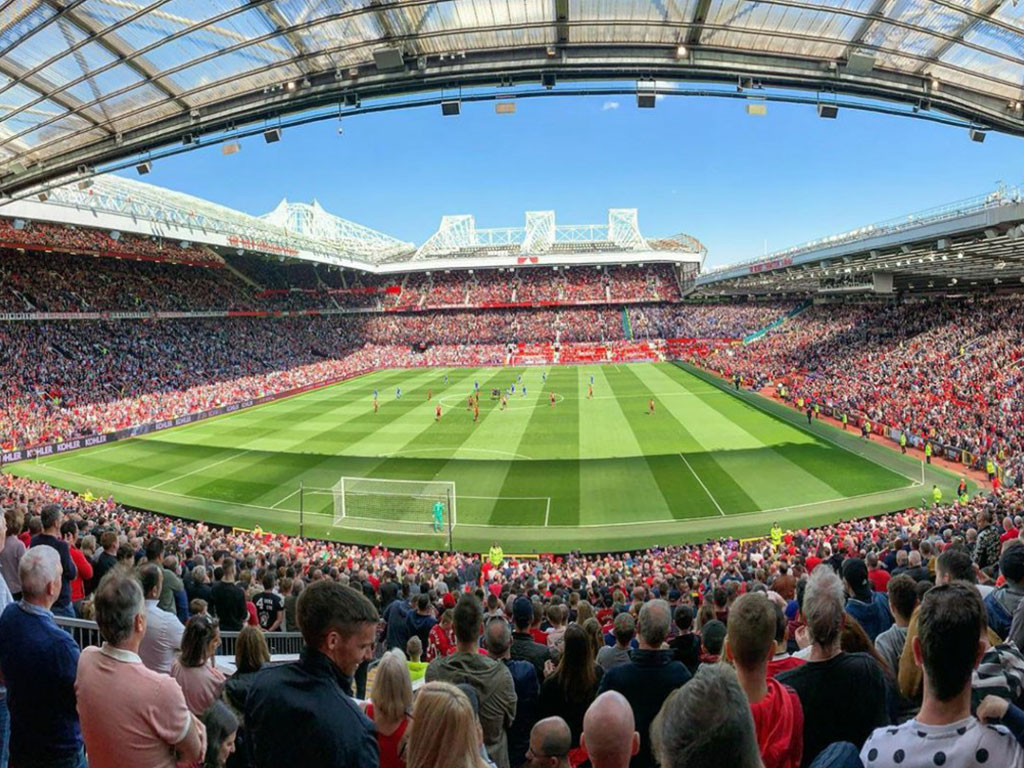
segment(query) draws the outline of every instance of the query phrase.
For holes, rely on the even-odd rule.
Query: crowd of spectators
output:
[[[943,299],[898,303],[817,305],[798,314],[755,343],[738,348],[721,349],[692,359],[731,377],[739,374],[748,385],[759,388],[784,381],[790,399],[867,417],[874,424],[906,431],[912,438],[971,454],[980,467],[990,458],[1004,471],[1004,482],[1015,484],[1024,481],[1024,370],[1020,365],[1024,349],[1024,310],[1016,297]]]
[[[52,764],[89,765],[275,765],[316,756],[325,764],[446,767],[463,748],[477,767],[535,765],[634,768],[708,766],[854,766],[1024,764],[1024,654],[1024,492],[1012,488],[959,503],[793,531],[774,528],[764,539],[726,540],[613,554],[506,557],[497,545],[484,555],[386,549],[226,529],[123,508],[112,499],[88,499],[30,480],[1,474],[0,667],[7,689],[12,765]],[[307,644],[297,664],[270,665],[262,632],[301,631]],[[80,650],[54,623],[54,614],[96,618],[104,647]],[[239,631],[236,674],[229,677],[214,665],[222,631]],[[414,696],[413,675],[427,682]],[[460,734],[462,711],[470,728]]]
[[[201,264],[222,264],[220,257],[203,246],[185,242],[125,233],[114,234],[110,231],[46,222],[0,218],[0,245],[34,251],[98,254],[128,258],[139,257],[161,261],[180,261]]]
[[[741,339],[750,334],[763,329],[780,319],[795,308],[794,303],[765,301],[753,303],[727,304],[709,304],[678,306],[632,307],[629,311],[635,336],[654,338]]]

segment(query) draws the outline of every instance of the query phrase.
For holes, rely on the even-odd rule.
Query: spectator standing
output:
[[[845,591],[848,597],[844,609],[859,622],[873,643],[877,635],[889,628],[893,622],[885,593],[873,592],[865,563],[858,558],[848,558],[842,565],[842,574]]]
[[[718,766],[733,768],[762,768],[757,738],[748,702],[732,668],[725,664],[702,665],[690,682],[670,694],[651,725],[650,734],[653,752],[661,768],[714,768]]]
[[[629,662],[633,639],[635,634],[635,620],[630,613],[623,611],[616,616],[613,623],[613,635],[615,639],[615,646],[604,645],[598,652],[596,662],[605,673],[613,668]]]
[[[268,571],[264,576],[262,581],[263,587],[263,592],[256,596],[253,600],[257,613],[259,628],[268,632],[279,631],[284,621],[284,601],[274,590],[276,579],[272,571]]]
[[[891,627],[878,635],[875,640],[875,648],[886,663],[893,677],[898,677],[900,660],[907,636],[907,628],[917,603],[917,590],[915,581],[908,574],[900,574],[889,581],[888,597],[890,609],[895,621]]]
[[[257,768],[278,768],[283,765],[320,766],[327,768],[378,768],[379,756],[373,725],[351,697],[352,679],[359,665],[372,657],[378,616],[376,609],[361,593],[333,581],[320,580],[303,590],[297,605],[297,617],[305,645],[298,662],[264,669],[258,673],[246,698],[245,721],[252,763]],[[299,733],[306,735],[300,741],[294,737]]]
[[[159,673],[170,674],[176,654],[181,648],[183,636],[185,629],[175,614],[163,610],[158,607],[162,586],[163,570],[158,564],[150,562],[145,564],[139,569],[138,576],[145,595],[146,623],[144,636],[138,652],[145,666]]]
[[[802,765],[807,767],[826,746],[834,742],[846,741],[860,747],[872,730],[889,722],[886,705],[886,684],[883,671],[873,657],[864,653],[843,653],[840,644],[844,612],[844,586],[831,568],[818,568],[812,573],[804,594],[802,612],[807,622],[807,630],[812,644],[807,663],[777,676],[778,681],[793,688],[799,696],[804,711],[804,745]],[[837,695],[838,691],[856,692],[856,695]]]
[[[290,589],[285,591],[284,598],[285,622],[285,631],[291,632],[295,632],[299,631],[296,615],[296,609],[298,598],[304,586],[304,582],[299,577],[292,580]]]
[[[528,738],[529,745],[526,754],[529,759],[531,768],[570,768],[569,756],[572,740],[569,726],[561,717],[551,716],[537,722],[530,731]]]
[[[888,586],[891,576],[879,563],[878,555],[874,552],[869,552],[865,558],[868,574],[873,590],[877,593],[884,593],[888,591]]]
[[[670,606],[663,600],[658,599],[646,602],[640,610],[638,635],[639,648],[633,652],[631,662],[614,668],[603,676],[598,692],[619,691],[631,705],[637,730],[642,734],[648,733],[655,716],[670,693],[689,681],[691,676],[683,664],[674,660],[672,649],[663,648],[668,632],[670,620]],[[642,739],[639,751],[630,762],[631,768],[651,768],[654,764],[649,741]]]
[[[81,655],[75,689],[83,734],[91,768],[124,768],[128,766],[145,766],[149,768],[174,768],[179,762],[188,763],[203,759],[206,751],[206,735],[204,725],[189,711],[179,684],[167,675],[152,671],[143,664],[138,652],[146,631],[147,614],[141,586],[131,574],[121,569],[113,569],[99,585],[94,596],[96,620],[104,643],[102,647],[88,647]]]
[[[1001,532],[994,522],[994,516],[990,509],[985,508],[978,512],[976,518],[978,533],[974,551],[974,561],[978,568],[992,575],[992,571],[998,563],[1000,554],[1000,536]]]
[[[528,661],[535,667],[538,681],[543,679],[545,662],[550,659],[550,653],[546,645],[537,643],[530,632],[530,628],[533,618],[533,607],[531,599],[521,594],[513,603],[512,612],[512,617],[514,628],[510,653],[511,659]]]
[[[423,648],[428,648],[430,640],[430,631],[437,622],[428,594],[421,593],[415,600],[415,609],[407,613],[407,621],[409,625],[409,635],[415,634],[419,637]]]
[[[436,680],[455,684],[467,683],[477,691],[479,702],[479,715],[486,751],[498,768],[509,768],[507,737],[506,733],[516,716],[516,700],[514,684],[511,674],[504,664],[479,653],[479,642],[482,631],[482,609],[475,596],[466,594],[457,601],[453,615],[456,643],[456,652],[447,657],[434,659],[428,667],[425,678],[428,683]]]
[[[222,564],[223,572],[222,578],[211,587],[211,605],[213,614],[218,618],[222,631],[231,632],[240,631],[242,627],[248,620],[249,617],[244,590],[235,582],[235,572],[236,564],[234,558],[225,557]]]
[[[180,657],[174,660],[170,674],[180,684],[190,711],[200,717],[221,694],[226,680],[225,675],[213,665],[216,650],[220,643],[220,636],[216,619],[206,616],[195,616],[190,619],[182,637]]]
[[[237,751],[237,736],[240,726],[238,717],[220,700],[214,702],[203,715],[202,721],[206,730],[207,742],[205,758],[202,763],[202,768],[225,768],[230,758]]]
[[[740,685],[749,701],[760,751],[765,768],[798,768],[801,762],[803,747],[803,711],[799,698],[793,690],[767,675],[767,666],[775,651],[776,608],[763,593],[749,593],[738,598],[731,608],[726,642],[727,654],[732,659]]]
[[[406,763],[402,753],[403,740],[409,725],[413,699],[412,682],[405,657],[399,649],[393,649],[383,655],[378,665],[373,688],[373,699],[366,707],[366,715],[374,724],[380,759],[380,768],[405,768]]]
[[[636,731],[632,709],[628,701],[619,692],[609,691],[598,696],[585,713],[581,746],[586,752],[593,768],[628,768],[631,759],[638,753],[641,740],[640,734]]]
[[[82,735],[75,707],[75,681],[79,656],[78,646],[69,634],[57,626],[50,610],[63,590],[60,556],[54,547],[38,546],[30,549],[20,561],[20,574],[23,596],[21,602],[8,604],[0,618],[0,670],[7,689],[7,705],[10,715],[10,764],[16,768],[38,766],[61,768],[85,768]]]
[[[76,576],[71,583],[71,602],[75,615],[80,615],[80,604],[84,600],[86,592],[86,583],[93,578],[93,568],[91,562],[78,546],[78,524],[73,520],[64,520],[61,525],[60,530],[62,540],[66,543],[77,572]]]
[[[1019,766],[1024,764],[1024,750],[1018,740],[1024,737],[1024,712],[1002,700],[995,707],[988,697],[979,708],[979,715],[995,710],[997,720],[1010,724],[1012,731],[998,725],[985,727],[971,713],[972,676],[986,650],[986,610],[976,590],[968,583],[954,582],[931,589],[923,598],[918,614],[918,633],[913,642],[914,662],[922,668],[924,692],[921,709],[915,718],[899,726],[875,730],[861,749],[861,758],[867,768],[920,768],[936,766],[971,766],[985,764],[996,766]]]
[[[0,572],[15,602],[21,599],[21,586],[19,574],[19,564],[21,559],[26,551],[26,545],[18,538],[23,522],[23,517],[16,509],[7,509],[3,514],[6,533],[3,546],[0,552]]]
[[[2,664],[0,664],[0,768],[8,768],[10,729],[10,718],[7,703],[7,694],[2,673]],[[15,602],[5,579],[0,578],[0,617],[7,606]],[[6,515],[0,515],[0,557],[11,540],[6,536],[7,531],[6,526],[8,518]],[[18,583],[20,588],[20,577]]]
[[[993,590],[984,600],[987,612],[988,625],[1002,640],[1008,637],[1015,612],[1024,599],[1024,543],[1015,540],[1007,544],[999,560],[999,571],[1006,581],[1004,585]]]
[[[256,628],[248,625],[240,631],[236,641],[235,660],[236,670],[227,680],[224,687],[224,698],[236,714],[240,716],[244,714],[246,698],[258,671],[270,662],[270,653],[264,633]],[[237,749],[231,760],[233,766],[240,768],[249,766],[248,748],[244,726],[240,725],[236,738]]]
[[[42,546],[48,546],[56,550],[59,556],[62,570],[62,587],[58,599],[52,606],[52,614],[59,616],[74,618],[74,613],[71,601],[71,582],[77,577],[77,570],[71,557],[69,545],[60,537],[60,528],[63,521],[63,513],[60,506],[56,504],[47,504],[42,509],[40,515],[42,531],[31,539],[31,547]]]
[[[507,736],[510,766],[516,768],[526,762],[526,753],[530,743],[530,732],[538,717],[537,712],[540,693],[540,684],[534,665],[528,661],[511,659],[510,654],[512,635],[508,622],[501,617],[495,617],[488,621],[485,630],[485,646],[490,656],[504,664],[512,676],[517,701],[515,718],[509,727]]]
[[[669,641],[669,646],[673,651],[675,660],[679,661],[684,664],[691,675],[695,673],[700,661],[701,639],[693,630],[694,613],[691,605],[681,604],[674,608],[674,620],[677,630],[676,636]]]
[[[564,632],[562,653],[553,673],[545,679],[541,687],[538,713],[540,717],[561,716],[568,723],[572,736],[572,748],[578,746],[583,727],[583,718],[587,709],[596,697],[604,671],[595,663],[588,639],[583,629],[577,624],[569,624]]]
[[[466,694],[457,687],[445,682],[436,681],[428,683],[421,689],[416,697],[406,753],[407,768],[488,768],[490,763],[486,761],[482,749],[480,729],[472,704]]]
[[[97,558],[93,567],[92,586],[93,591],[105,574],[117,566],[117,559],[116,554],[119,542],[118,534],[113,531],[104,531],[100,537],[100,542],[101,550]]]

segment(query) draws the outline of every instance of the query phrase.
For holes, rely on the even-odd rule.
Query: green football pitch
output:
[[[6,470],[81,492],[112,495],[122,504],[215,523],[294,534],[302,521],[304,535],[356,542],[435,549],[448,546],[447,531],[434,534],[430,521],[431,499],[411,498],[403,491],[422,487],[414,483],[371,484],[382,494],[349,498],[344,516],[337,514],[335,488],[342,477],[454,483],[453,544],[458,548],[483,548],[498,539],[507,552],[605,551],[702,540],[723,535],[763,535],[774,520],[795,526],[879,513],[920,503],[936,481],[950,498],[956,478],[881,445],[819,422],[807,426],[805,416],[754,393],[733,391],[726,383],[697,370],[668,363],[624,365],[383,370],[305,394],[147,436],[9,466]],[[478,383],[480,395],[479,421],[475,423],[465,401]],[[517,385],[505,411],[491,397],[492,389],[505,389]],[[373,390],[379,390],[379,412],[373,410]],[[434,420],[437,403],[444,409],[441,421]],[[586,397],[592,376],[594,397]]]

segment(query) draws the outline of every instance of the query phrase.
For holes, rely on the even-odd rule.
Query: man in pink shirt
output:
[[[189,712],[180,686],[173,678],[150,670],[142,664],[138,651],[146,630],[146,609],[140,584],[132,575],[115,569],[105,576],[95,594],[95,614],[105,644],[100,648],[87,648],[80,658],[75,686],[79,718],[91,768],[121,768],[126,765],[141,768],[173,768],[179,762],[192,763],[201,761],[205,756],[206,734],[203,724]]]

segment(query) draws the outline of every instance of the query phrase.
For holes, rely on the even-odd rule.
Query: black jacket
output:
[[[511,659],[529,661],[535,667],[538,680],[543,680],[545,662],[551,658],[549,649],[545,646],[535,642],[530,632],[513,632],[510,653]]]
[[[210,606],[212,612],[219,620],[221,631],[239,631],[248,619],[245,595],[241,587],[237,583],[231,582],[219,581],[214,583],[211,589],[211,596],[212,602]]]
[[[628,700],[633,710],[636,730],[641,734],[641,745],[638,754],[631,759],[630,768],[653,768],[654,762],[650,747],[650,740],[642,736],[649,734],[651,724],[668,695],[691,679],[690,673],[682,663],[674,660],[672,650],[640,650],[632,651],[631,661],[605,672],[599,687],[599,693],[611,690],[618,691]]]
[[[246,698],[245,717],[251,763],[255,768],[280,768],[284,766],[316,766],[320,768],[379,768],[379,755],[374,726],[350,696],[351,682],[323,653],[306,647],[298,662],[274,667],[266,667],[258,672]]]

